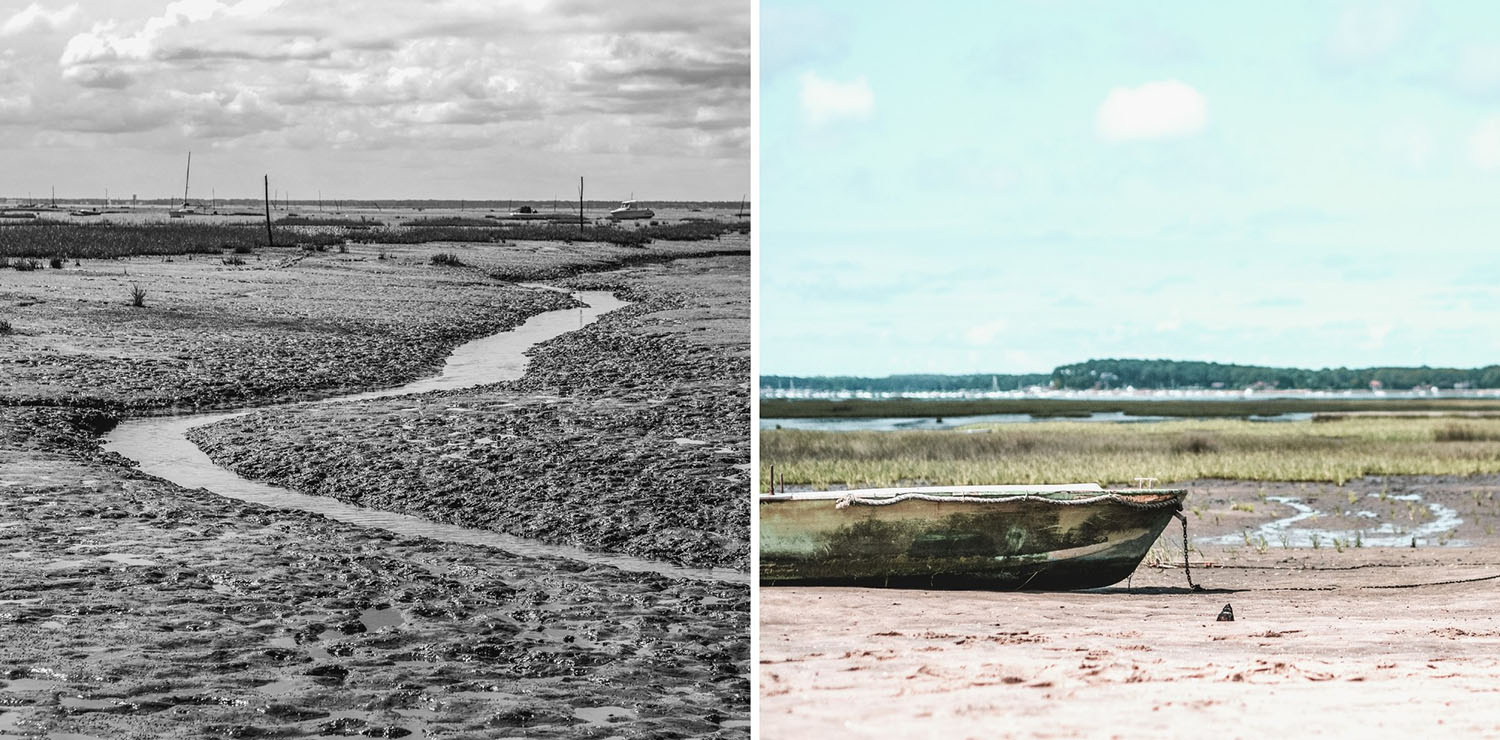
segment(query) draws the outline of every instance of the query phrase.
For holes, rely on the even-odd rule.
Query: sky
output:
[[[1472,367],[1500,363],[1500,39],[1500,4],[1476,2],[969,2],[938,4],[762,1],[760,15],[760,353],[764,374],[881,376],[898,373],[1046,373],[1057,365],[1094,358],[1161,358],[1302,367],[1417,365]]]
[[[263,173],[294,198],[469,198],[576,198],[579,175],[590,199],[739,200],[750,189],[751,9],[749,0],[652,1],[584,0],[82,0],[73,3],[0,0],[0,197],[57,195],[168,197],[182,192],[186,154],[193,152],[193,196],[246,197],[259,195]]]

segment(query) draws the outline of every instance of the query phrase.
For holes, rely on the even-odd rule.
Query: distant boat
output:
[[[655,214],[651,209],[637,206],[637,201],[633,200],[627,200],[622,202],[620,207],[614,209],[609,212],[609,218],[612,220],[632,220],[652,218]]]
[[[187,167],[185,176],[184,195],[183,201],[181,207],[174,209],[168,211],[171,218],[179,218],[192,215],[196,215],[200,212],[191,205],[188,199],[191,167],[191,152],[189,152],[187,159]]]
[[[96,209],[79,209],[70,211],[70,215],[79,217],[96,216],[101,215],[102,212]]]
[[[506,218],[516,220],[546,220],[550,218],[549,214],[542,213],[528,205],[524,205],[509,212]]]
[[[1172,518],[1181,511],[1186,489],[1103,489],[1094,483],[1045,486],[974,486],[898,488],[766,495],[760,497],[760,581],[766,585],[831,585],[1061,590],[1100,588],[1126,579],[1135,569]]]

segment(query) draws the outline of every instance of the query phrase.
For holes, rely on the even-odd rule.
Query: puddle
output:
[[[103,555],[97,556],[101,559],[120,563],[125,565],[142,566],[150,566],[157,565],[157,561],[136,555],[125,553],[109,553]]]
[[[46,691],[63,690],[64,682],[52,679],[26,678],[18,678],[5,681],[3,686],[0,686],[0,691],[9,692]]]
[[[112,709],[118,705],[115,699],[92,699],[77,697],[61,697],[59,701],[60,705],[66,708],[81,711],[96,711]]]
[[[64,559],[53,561],[45,566],[45,570],[57,570],[81,567],[90,563],[90,559]]]
[[[579,708],[574,709],[575,717],[591,725],[598,725],[621,721],[632,720],[638,718],[638,712],[627,708],[616,706],[601,706],[603,707]]]
[[[412,516],[358,507],[327,497],[306,495],[275,486],[248,480],[218,465],[183,435],[190,429],[281,405],[232,412],[126,419],[106,436],[104,448],[136,461],[141,470],[190,489],[203,488],[219,495],[273,507],[311,512],[348,523],[446,542],[495,547],[522,556],[561,558],[633,571],[656,573],[676,578],[748,583],[748,574],[725,568],[690,568],[631,556],[593,552],[581,548],[550,544],[505,534],[433,522]],[[546,312],[530,318],[518,328],[462,344],[450,355],[440,375],[402,386],[306,403],[310,404],[341,403],[464,388],[521,378],[530,359],[524,353],[535,345],[592,322],[604,314],[630,304],[605,291],[581,291],[573,295],[587,307]]]
[[[279,679],[259,686],[254,690],[269,696],[281,696],[306,689],[313,685],[311,681],[300,677],[293,677]]]
[[[1455,509],[1434,502],[1426,503],[1424,507],[1432,518],[1412,526],[1402,526],[1393,521],[1377,522],[1380,517],[1378,513],[1366,510],[1355,511],[1351,516],[1371,520],[1372,526],[1345,530],[1300,527],[1296,524],[1326,515],[1297,497],[1267,496],[1266,501],[1284,505],[1294,510],[1292,515],[1263,524],[1247,533],[1252,540],[1264,539],[1266,547],[1306,548],[1318,546],[1333,547],[1335,539],[1351,544],[1357,542],[1363,547],[1410,547],[1414,541],[1417,546],[1467,546],[1468,542],[1454,539],[1438,541],[1444,533],[1455,530],[1463,521]],[[1244,545],[1246,540],[1246,532],[1194,539],[1196,543],[1218,545]],[[1387,500],[1415,503],[1422,502],[1421,494],[1386,495]],[[1379,500],[1380,494],[1370,493],[1366,498]]]
[[[402,625],[405,621],[399,611],[393,608],[383,608],[379,609],[367,609],[362,611],[359,618],[368,632],[374,632],[386,627],[394,628]]]

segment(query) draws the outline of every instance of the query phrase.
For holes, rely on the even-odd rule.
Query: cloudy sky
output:
[[[762,372],[879,375],[901,372],[1024,372],[1097,357],[1158,357],[1291,366],[1478,365],[1500,362],[1500,4],[1482,2],[974,3],[946,10],[907,3],[799,3],[765,0],[762,6],[761,174]]]
[[[0,197],[49,192],[102,198],[103,193],[164,197],[180,191],[185,155],[192,150],[194,195],[247,196],[258,194],[262,173],[295,198],[336,197],[527,198],[576,197],[577,176],[586,176],[590,198],[738,200],[750,187],[750,3],[746,0],[675,2],[600,0],[156,0],[81,0],[72,3],[0,0]]]

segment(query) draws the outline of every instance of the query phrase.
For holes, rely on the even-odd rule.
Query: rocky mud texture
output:
[[[249,255],[227,255],[246,262],[237,266],[210,255],[94,260],[31,272],[7,271],[0,285],[0,319],[10,322],[11,332],[0,335],[0,405],[92,406],[130,414],[174,407],[217,408],[267,404],[394,385],[437,371],[449,350],[465,341],[510,328],[534,314],[571,305],[567,295],[517,288],[507,281],[562,277],[634,263],[660,262],[688,255],[747,252],[748,237],[735,234],[716,241],[680,244],[663,241],[641,249],[586,243],[517,242],[504,244],[351,245],[346,253],[272,249]],[[432,265],[432,255],[455,254],[463,266]],[[132,290],[145,290],[144,306],[132,306]]]
[[[748,257],[685,260],[578,277],[566,283],[572,288],[612,290],[634,304],[606,315],[596,323],[535,347],[525,377],[514,382],[437,394],[264,412],[193,430],[188,435],[217,462],[246,477],[362,505],[545,540],[691,565],[748,568],[749,510]]]
[[[191,491],[138,473],[122,457],[100,452],[98,436],[124,412],[260,404],[396,385],[435,371],[452,346],[570,302],[566,295],[515,286],[495,277],[566,276],[633,263],[650,272],[665,258],[703,251],[744,252],[744,238],[682,247],[660,244],[641,250],[566,244],[351,246],[347,253],[266,252],[241,267],[201,259],[106,261],[13,275],[0,284],[0,314],[15,330],[0,337],[0,737],[97,738],[214,737],[745,737],[749,731],[748,587],[681,580],[412,538]],[[604,452],[565,435],[570,413],[626,437],[604,397],[540,396],[518,389],[508,397],[518,415],[561,406],[557,444],[525,448],[573,471],[554,482],[585,480]],[[421,437],[421,450],[401,450],[402,459],[433,472],[421,480],[456,482],[449,439]],[[420,431],[460,417],[453,398],[407,399],[421,411]],[[345,423],[372,426],[392,409],[349,404]],[[430,265],[436,252],[456,253],[464,267]],[[741,474],[748,457],[748,419],[737,441]],[[148,290],[143,309],[127,305],[132,283]],[[314,452],[312,443],[287,455],[289,468]],[[389,429],[369,438],[373,444],[398,439]],[[695,456],[706,446],[669,442]],[[624,512],[636,512],[640,502],[619,500]]]
[[[159,737],[742,737],[748,734],[748,588],[729,584],[685,582],[390,535],[295,512],[275,511],[136,475],[99,451],[87,427],[99,418],[57,409],[7,409],[0,416],[0,737],[154,738]]]
[[[569,306],[567,296],[508,286],[473,272],[355,258],[335,253],[279,261],[267,254],[256,266],[232,267],[199,260],[150,258],[89,262],[83,267],[10,273],[0,285],[0,317],[11,322],[13,333],[0,337],[0,396],[6,404],[92,406],[127,413],[174,407],[224,407],[262,404],[393,385],[433,372],[452,348],[465,341],[516,326],[532,314]],[[143,307],[129,304],[133,285],[147,291]]]

